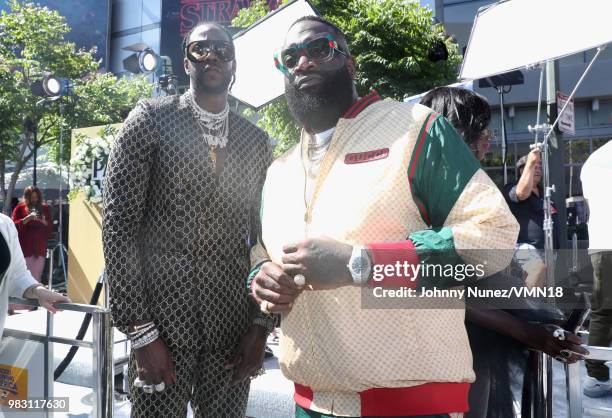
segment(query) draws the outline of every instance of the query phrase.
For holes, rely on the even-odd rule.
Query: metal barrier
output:
[[[566,382],[569,418],[580,418],[585,414],[597,417],[608,417],[612,416],[612,408],[583,408],[582,403],[582,389],[580,368],[583,362],[577,362],[566,366]],[[612,348],[592,346],[583,346],[591,353],[585,358],[595,360],[612,361]]]
[[[5,328],[3,335],[19,339],[33,341],[44,344],[45,357],[44,362],[44,392],[45,398],[49,398],[50,394],[49,390],[53,383],[53,359],[49,347],[49,343],[56,343],[89,348],[93,350],[93,362],[94,392],[93,403],[94,418],[113,418],[113,388],[114,380],[113,373],[114,369],[113,360],[113,333],[109,310],[98,306],[72,303],[57,303],[56,307],[63,310],[92,314],[92,342],[84,341],[53,336],[52,323],[49,318],[51,314],[47,313],[48,318],[47,322],[46,333],[42,334]],[[36,300],[12,298],[8,302],[36,307],[40,306]],[[46,411],[46,416],[51,418],[52,412]]]

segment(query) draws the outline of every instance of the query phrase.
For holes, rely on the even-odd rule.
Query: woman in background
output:
[[[23,201],[15,207],[12,214],[12,218],[17,228],[18,232],[20,245],[24,255],[27,268],[35,279],[40,282],[45,263],[47,247],[47,241],[50,237],[52,233],[52,222],[49,207],[42,202],[43,199],[41,191],[35,186],[29,186],[24,190]],[[17,309],[26,309],[27,307],[19,305],[9,305],[9,313]]]
[[[42,273],[44,267],[47,248],[47,241],[50,237],[52,233],[52,222],[49,207],[42,203],[42,193],[36,186],[29,186],[24,191],[23,201],[14,208],[12,218],[18,230],[19,240],[26,262],[27,267],[35,279],[40,282]]]
[[[529,322],[517,316],[530,316],[528,312],[510,312],[492,307],[484,309],[466,305],[466,327],[472,350],[476,380],[471,387],[469,395],[470,412],[464,414],[466,418],[514,418],[510,373],[510,362],[522,364],[520,352],[526,348],[542,351],[565,363],[572,363],[583,359],[582,355],[589,354],[584,348],[580,347],[581,341],[575,334],[565,331],[563,341],[553,334],[558,327],[552,325]],[[449,87],[440,87],[430,91],[422,98],[421,103],[446,117],[461,135],[478,160],[482,161],[488,151],[493,134],[488,127],[491,120],[490,104],[483,97],[469,90]],[[503,278],[502,283],[507,286],[514,285]]]

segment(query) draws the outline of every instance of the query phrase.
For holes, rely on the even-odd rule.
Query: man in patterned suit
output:
[[[185,417],[189,401],[196,417],[244,417],[250,378],[261,371],[266,338],[273,324],[271,318],[262,314],[244,289],[244,278],[249,272],[249,243],[258,229],[260,192],[271,157],[267,135],[242,117],[229,111],[227,95],[236,67],[232,38],[220,25],[205,23],[194,28],[183,40],[184,66],[190,77],[190,89],[183,95],[141,101],[129,115],[117,138],[109,159],[104,190],[103,238],[113,323],[129,336],[132,343],[129,378],[131,383],[132,417]]]
[[[463,301],[451,301],[446,305],[425,301],[430,309],[416,309],[409,299],[405,309],[389,309],[392,299],[382,300],[370,310],[361,305],[380,285],[410,290],[461,287],[459,272],[480,267],[486,276],[503,269],[511,259],[519,228],[502,196],[449,122],[427,107],[380,99],[375,91],[359,99],[353,80],[356,68],[343,33],[330,22],[313,16],[300,19],[289,28],[283,49],[276,57],[276,65],[285,75],[285,89],[290,110],[303,129],[300,143],[273,162],[268,171],[262,198],[260,243],[254,248],[250,287],[263,311],[283,312],[280,369],[295,385],[296,417],[460,417],[468,408],[468,390],[473,377],[472,358],[464,324]],[[419,273],[408,276],[397,265],[412,267],[450,267],[459,274]],[[386,277],[376,277],[383,267]]]

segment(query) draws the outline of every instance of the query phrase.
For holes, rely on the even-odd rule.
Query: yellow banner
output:
[[[3,364],[0,364],[0,405],[8,405],[10,400],[24,400],[28,398],[28,370],[26,369]]]

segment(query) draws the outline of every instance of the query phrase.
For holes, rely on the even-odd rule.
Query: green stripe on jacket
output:
[[[480,167],[472,152],[465,143],[462,137],[442,115],[431,114],[424,123],[414,148],[408,170],[409,181],[413,197],[421,213],[423,219],[431,228],[411,233],[408,238],[413,241],[420,261],[426,264],[455,265],[463,262],[455,250],[452,229],[444,223],[472,177]],[[440,287],[457,286],[457,281],[452,278],[438,275],[429,276],[419,279],[419,287]]]

